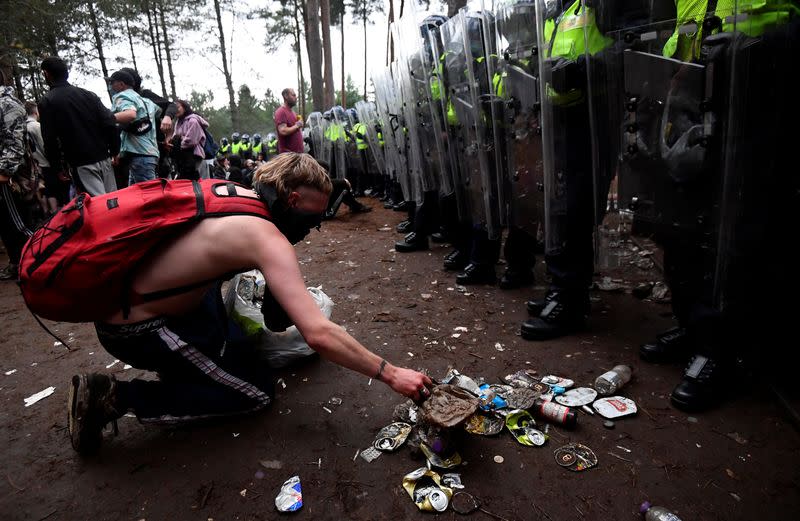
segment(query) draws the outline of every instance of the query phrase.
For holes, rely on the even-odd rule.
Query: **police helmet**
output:
[[[226,137],[222,137],[221,140],[221,146],[228,146],[229,144],[228,140]]]
[[[524,47],[528,47],[535,46],[537,38],[536,33],[535,5],[533,0],[509,0],[502,8],[497,25],[498,32],[503,35],[508,42],[510,50],[519,50]]]
[[[270,142],[276,139],[277,137],[275,133],[273,132],[271,132],[267,134],[267,141]]]
[[[259,133],[255,133],[252,137],[253,138],[253,142],[254,144],[258,144],[262,142],[262,137]]]
[[[483,37],[484,33],[484,17],[487,16],[491,26],[494,22],[494,16],[490,13],[486,12],[474,11],[466,14],[466,36],[469,46],[472,58],[476,59],[480,57],[484,57],[486,54]]]
[[[242,142],[246,142],[245,143],[249,142],[250,138],[250,135],[246,133],[244,134],[243,134],[241,138]]]
[[[357,123],[359,120],[357,112],[355,108],[348,108],[346,112],[349,119],[352,123]]]
[[[333,107],[332,107],[331,111],[333,115],[336,119],[340,121],[344,121],[346,117],[345,114],[343,107],[337,105]]]
[[[240,140],[240,133],[236,132],[234,132],[231,137],[232,137],[232,141],[237,144]]]
[[[323,114],[323,118],[330,121],[332,118],[332,114],[331,110],[326,110]]]
[[[425,18],[420,24],[420,31],[422,38],[427,39],[428,31],[438,31],[438,27],[444,24],[449,19],[443,15],[432,15]]]

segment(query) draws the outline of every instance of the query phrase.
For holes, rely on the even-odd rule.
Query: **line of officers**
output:
[[[251,159],[255,161],[265,161],[278,154],[278,148],[277,135],[273,132],[268,133],[265,141],[259,133],[255,133],[251,136],[247,133],[241,134],[238,132],[233,132],[229,141],[227,137],[221,138],[219,149],[217,153],[218,158],[234,155],[238,156],[243,160]]]
[[[795,0],[502,0],[490,6],[471,2],[454,17],[424,16],[414,3],[392,29],[397,55],[391,66],[372,74],[377,103],[360,102],[355,108],[376,165],[413,208],[405,239],[397,243],[397,251],[427,250],[429,238],[445,237],[455,248],[444,259],[444,268],[456,271],[458,284],[494,283],[502,243],[507,266],[499,285],[508,289],[532,284],[535,253],[543,252],[549,278],[547,294],[526,304],[531,317],[521,325],[521,337],[535,341],[559,337],[583,327],[590,310],[589,292],[597,256],[598,226],[604,218],[609,187],[615,179],[620,210],[633,216],[634,233],[651,235],[663,248],[665,273],[677,326],[640,348],[641,358],[651,362],[687,362],[687,368],[670,398],[675,406],[687,410],[709,408],[731,393],[743,367],[776,367],[797,353],[783,340],[798,309],[796,261],[792,246],[800,213],[800,174],[795,157],[798,116],[800,8]],[[346,165],[346,148],[330,152]]]
[[[387,174],[383,165],[383,148],[384,144],[381,128],[373,118],[370,138],[366,124],[359,118],[359,110],[373,105],[363,101],[357,101],[354,107],[346,109],[337,105],[323,112],[313,112],[307,117],[304,139],[309,149],[309,153],[325,164],[334,179],[347,180],[353,194],[358,197],[370,195],[388,200],[389,196],[384,197],[384,178]],[[374,149],[371,153],[368,138],[375,140]]]

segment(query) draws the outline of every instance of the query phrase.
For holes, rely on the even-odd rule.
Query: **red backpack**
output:
[[[238,195],[235,183],[218,180],[182,180],[168,181],[162,179],[137,184],[114,192],[93,197],[85,193],[78,195],[34,234],[24,247],[19,267],[20,284],[25,302],[34,314],[51,320],[73,322],[88,322],[101,320],[129,305],[131,279],[139,262],[162,242],[170,239],[201,219],[232,215],[250,215],[269,219],[270,215],[265,204],[259,199]]]

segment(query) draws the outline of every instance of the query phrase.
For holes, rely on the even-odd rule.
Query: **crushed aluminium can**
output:
[[[473,379],[468,376],[461,374],[456,369],[450,369],[447,374],[441,382],[442,383],[456,386],[465,390],[476,396],[480,395],[480,391],[477,383]]]
[[[452,489],[442,484],[441,478],[439,474],[424,467],[421,467],[403,477],[403,487],[408,493],[419,509],[423,511],[438,512],[446,511],[453,494]]]
[[[505,376],[503,380],[505,383],[514,387],[523,388],[533,388],[535,384],[540,384],[540,378],[536,376],[536,372],[530,369],[522,370]]]
[[[386,451],[393,451],[399,448],[406,440],[411,430],[411,425],[403,422],[394,422],[382,428],[376,436],[374,443],[374,447],[379,450]]]
[[[554,456],[557,464],[571,471],[576,472],[587,470],[597,465],[598,459],[593,450],[582,444],[573,443],[560,447],[554,451]]]
[[[293,476],[284,482],[275,500],[275,505],[278,511],[283,512],[291,512],[299,510],[303,505],[300,480],[299,476]]]
[[[506,418],[506,426],[514,437],[520,444],[530,446],[543,446],[548,437],[542,432],[535,428],[535,421],[531,415],[526,410],[516,410],[510,412]]]
[[[529,409],[533,406],[536,399],[540,397],[542,393],[533,390],[529,388],[514,388],[507,392],[504,396],[505,399],[509,408],[514,409]]]
[[[588,387],[580,387],[566,391],[565,393],[554,398],[556,402],[562,405],[570,407],[578,407],[592,403],[597,397],[597,391]]]
[[[553,375],[549,375],[542,377],[541,382],[546,384],[552,387],[562,387],[566,389],[570,388],[574,385],[574,381],[570,379],[565,378]]]
[[[479,398],[481,402],[480,409],[486,411],[491,411],[505,408],[507,407],[507,403],[502,396],[498,395],[496,390],[492,388],[489,384],[484,384],[480,386],[480,394]]]
[[[501,432],[505,423],[502,419],[483,414],[477,413],[468,418],[465,424],[465,430],[472,434],[487,436],[495,435]]]
[[[634,401],[628,398],[620,396],[613,396],[599,399],[592,404],[593,408],[603,417],[609,419],[613,419],[636,414],[638,409]]]

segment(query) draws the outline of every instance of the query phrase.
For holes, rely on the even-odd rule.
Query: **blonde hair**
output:
[[[272,186],[280,199],[286,201],[290,193],[296,190],[301,186],[307,186],[329,195],[332,190],[332,183],[324,168],[311,156],[304,153],[286,152],[277,155],[256,169],[253,176],[253,186],[263,185]]]

